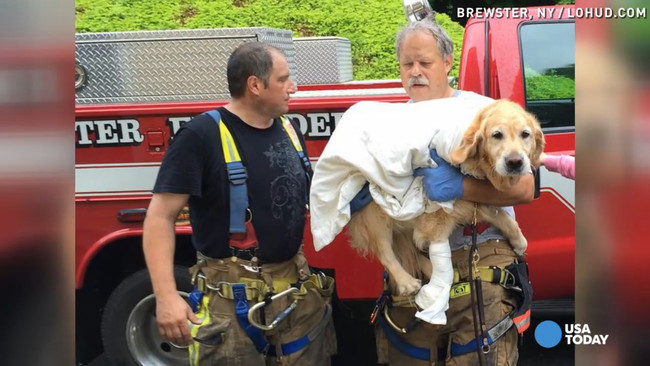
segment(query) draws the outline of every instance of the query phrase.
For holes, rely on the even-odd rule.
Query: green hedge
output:
[[[310,36],[336,36],[348,38],[352,46],[354,78],[358,80],[399,78],[399,72],[394,50],[394,38],[396,33],[406,22],[401,0],[325,0],[315,1],[293,0],[87,0],[76,0],[76,32],[103,32],[137,30],[159,30],[164,29],[250,27],[257,26],[291,29],[295,37]],[[447,30],[455,44],[455,60],[451,75],[457,77],[463,33],[463,28],[444,14],[437,14],[437,21]]]
[[[562,75],[553,69],[549,70],[542,75],[529,67],[525,67],[526,96],[527,100],[567,99],[575,98],[575,82],[574,77],[570,77]]]

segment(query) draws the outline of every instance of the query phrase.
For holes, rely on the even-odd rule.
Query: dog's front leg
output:
[[[372,202],[359,212],[352,216],[348,228],[348,233],[352,239],[351,244],[363,253],[370,252],[374,254],[388,272],[391,278],[395,281],[397,294],[402,295],[411,295],[416,293],[421,287],[421,281],[415,278],[406,271],[396,256],[393,247],[393,220],[374,202]]]
[[[390,241],[386,240],[385,236],[378,239],[377,246],[377,257],[382,264],[395,281],[397,289],[397,293],[404,296],[416,293],[421,287],[421,281],[415,278],[408,273],[400,263],[394,252]]]
[[[432,266],[432,272],[430,281],[420,289],[415,298],[416,304],[423,310],[416,313],[417,317],[431,324],[438,324],[445,325],[447,320],[445,312],[448,308],[450,290],[453,280],[453,270],[451,258],[451,252],[449,240],[439,242],[429,243],[429,256]]]

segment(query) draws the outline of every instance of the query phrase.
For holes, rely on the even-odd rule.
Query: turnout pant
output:
[[[330,355],[336,354],[336,339],[330,312],[325,311],[331,299],[312,286],[304,286],[303,294],[297,301],[296,308],[273,329],[262,332],[273,351],[259,352],[236,316],[232,294],[207,289],[202,303],[207,305],[206,314],[200,312],[196,315],[204,322],[196,329],[191,329],[197,339],[214,339],[215,335],[221,333],[220,340],[217,345],[195,342],[190,346],[190,365],[239,365],[243,366],[266,365],[330,365]],[[280,263],[263,264],[258,274],[245,267],[250,266],[251,262],[235,258],[220,259],[200,258],[199,263],[189,270],[193,275],[199,270],[206,276],[206,282],[212,286],[225,282],[229,284],[245,282],[249,279],[265,281],[271,289],[274,282],[294,283],[302,276],[310,274],[307,262],[301,250],[292,260]],[[290,294],[272,301],[259,312],[264,312],[265,321],[259,320],[267,325],[281,312],[289,307],[296,298]],[[307,345],[288,355],[282,355],[282,344],[302,344],[298,340],[311,332],[318,335]],[[248,299],[248,309],[257,303],[261,299]],[[250,294],[255,291],[246,291]],[[258,294],[262,297],[266,294]],[[270,353],[275,356],[266,355]]]
[[[379,322],[375,324],[375,330],[377,345],[378,363],[394,365],[422,366],[427,365],[479,365],[477,352],[473,351],[459,356],[452,356],[450,349],[452,342],[458,344],[466,344],[475,338],[470,294],[450,298],[446,325],[437,325],[421,322],[406,334],[397,335],[408,343],[418,347],[430,349],[430,361],[424,361],[412,358],[395,348],[386,337]],[[483,282],[482,287],[486,325],[489,328],[505,317],[514,309],[517,300],[513,293],[498,284]],[[490,349],[487,358],[489,365],[516,365],[518,360],[518,335],[516,327],[512,326]],[[512,263],[516,257],[509,243],[503,240],[490,240],[477,246],[480,258],[478,265],[504,267]],[[461,281],[467,280],[469,248],[452,251],[453,268],[459,272]],[[412,307],[403,307],[395,306],[388,310],[393,321],[403,326],[413,319],[416,309]]]

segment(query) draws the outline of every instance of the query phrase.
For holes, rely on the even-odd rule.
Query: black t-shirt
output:
[[[252,221],[259,243],[257,254],[260,261],[270,263],[288,260],[294,256],[302,242],[305,223],[306,203],[308,184],[300,159],[280,120],[276,119],[271,127],[266,129],[255,128],[245,123],[238,117],[222,107],[218,109],[222,121],[232,134],[248,175],[247,183],[249,206],[252,212]],[[232,255],[229,246],[229,183],[217,123],[209,116],[203,114],[194,118],[179,129],[163,159],[153,191],[157,193],[165,192],[190,194],[189,204],[194,248],[207,256],[222,259]],[[302,136],[298,133],[304,151],[306,151]],[[299,128],[294,123],[294,129],[299,133]]]

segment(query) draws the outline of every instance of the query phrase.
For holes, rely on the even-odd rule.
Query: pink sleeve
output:
[[[563,176],[567,178],[575,180],[575,159],[573,156],[563,155],[547,155],[544,161],[544,165],[548,170],[559,173]]]

